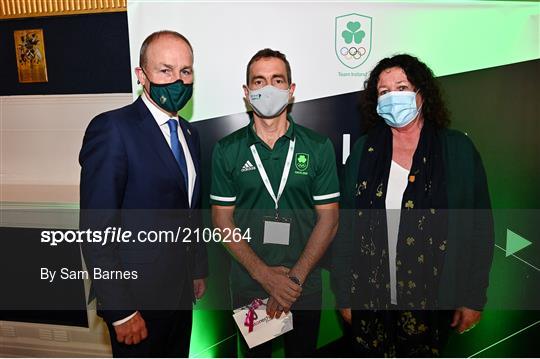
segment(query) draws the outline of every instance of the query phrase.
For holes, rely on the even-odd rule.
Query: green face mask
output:
[[[170,113],[176,113],[183,108],[192,96],[193,88],[193,84],[184,84],[182,80],[178,80],[174,82],[166,84],[156,84],[150,81],[149,91],[150,97],[159,107]]]

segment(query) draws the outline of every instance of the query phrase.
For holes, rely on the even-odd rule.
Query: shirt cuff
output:
[[[127,317],[119,320],[112,323],[113,326],[118,326],[125,323],[134,317],[138,312],[139,311],[136,311]]]
[[[340,192],[336,192],[334,193],[319,195],[314,195],[313,198],[315,205],[326,204],[331,203],[338,202],[340,197]]]
[[[236,196],[228,196],[230,197],[221,196],[210,194],[210,203],[213,204],[225,206],[230,206],[235,205],[236,200]]]

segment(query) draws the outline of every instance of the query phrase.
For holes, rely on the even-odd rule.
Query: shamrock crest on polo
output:
[[[296,153],[295,160],[295,165],[296,169],[295,174],[307,175],[308,173],[306,172],[309,166],[309,154],[305,153]]]

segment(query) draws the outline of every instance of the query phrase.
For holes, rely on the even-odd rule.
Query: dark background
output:
[[[7,95],[81,94],[104,93],[131,93],[131,87],[127,12],[90,15],[58,16],[39,18],[0,20],[0,43],[2,47],[0,62],[0,96]],[[19,83],[18,79],[13,30],[43,29],[47,63],[48,83]]]

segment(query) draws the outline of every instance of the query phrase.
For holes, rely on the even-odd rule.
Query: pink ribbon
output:
[[[252,303],[247,306],[248,308],[248,312],[245,319],[244,324],[246,326],[248,326],[248,331],[250,334],[253,330],[255,320],[258,319],[257,313],[254,311],[259,307],[264,304],[262,300],[257,298],[252,301]]]

